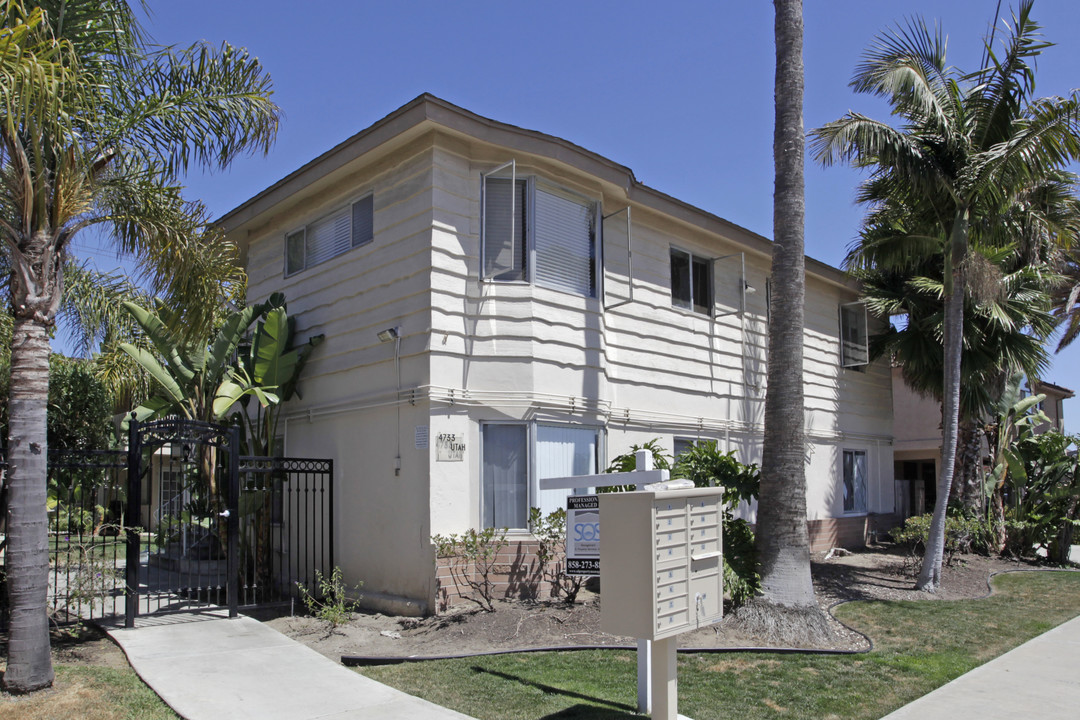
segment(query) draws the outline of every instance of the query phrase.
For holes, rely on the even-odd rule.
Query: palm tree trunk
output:
[[[952,501],[973,517],[980,517],[984,514],[982,484],[983,486],[982,441],[983,436],[978,423],[974,420],[969,418],[958,423],[958,444],[952,492]]]
[[[54,678],[50,652],[49,622],[47,612],[48,572],[47,459],[47,413],[49,345],[45,325],[35,319],[20,317],[15,320],[12,341],[10,404],[7,538],[6,564],[10,615],[10,629],[7,667],[3,680],[4,690],[15,693],[26,693],[50,686]]]
[[[965,212],[958,216],[951,253],[952,261],[946,269],[951,287],[946,287],[943,347],[944,356],[942,460],[933,515],[922,566],[916,585],[917,589],[935,593],[940,584],[945,540],[946,513],[954,473],[957,447],[963,324],[964,280],[961,263],[963,252],[956,247],[961,241],[966,251],[966,229],[967,217]]]
[[[806,504],[803,368],[805,277],[804,242],[804,136],[802,112],[804,79],[802,54],[803,24],[801,0],[775,0],[776,63],[774,158],[775,163],[773,277],[776,289],[769,341],[768,386],[765,409],[764,452],[758,508],[756,542],[761,563],[762,593],[768,602],[787,606],[808,607],[815,605],[811,576]]]

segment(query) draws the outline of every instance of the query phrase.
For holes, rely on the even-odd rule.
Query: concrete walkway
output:
[[[188,720],[252,719],[263,720],[351,719],[470,720],[467,716],[395,690],[348,669],[259,622],[245,617],[230,620],[216,613],[140,618],[135,629],[105,628],[110,636],[120,645],[137,674],[180,715]]]
[[[1014,720],[1021,718],[1037,717],[1041,720],[1076,719],[1080,714],[1080,617],[1065,623],[960,677],[887,716],[882,720],[961,720],[967,718]]]

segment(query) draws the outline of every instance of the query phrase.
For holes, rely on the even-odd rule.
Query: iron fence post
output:
[[[138,587],[141,538],[138,526],[141,502],[141,445],[139,433],[139,424],[133,412],[129,425],[128,448],[127,509],[124,524],[127,538],[125,580],[125,628],[134,628],[139,599]]]
[[[324,512],[324,521],[327,525],[327,532],[329,547],[329,552],[330,560],[329,567],[323,570],[332,572],[336,565],[335,561],[334,530],[334,484],[333,459],[328,460],[328,468],[329,474],[324,480],[328,488],[328,504]]]
[[[239,593],[239,514],[238,510],[240,490],[239,483],[239,457],[240,453],[239,436],[239,429],[235,426],[230,429],[230,440],[229,461],[226,500],[228,514],[227,519],[228,546],[227,551],[227,586],[228,614],[230,618],[238,617]]]

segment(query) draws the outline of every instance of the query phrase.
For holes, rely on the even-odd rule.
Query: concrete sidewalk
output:
[[[1080,618],[1075,618],[969,672],[887,716],[881,720],[961,720],[967,718],[1014,720],[1018,718],[1037,717],[1043,720],[1072,719],[1080,716]]]
[[[261,720],[350,719],[388,719],[470,720],[467,716],[395,690],[348,669],[253,619],[242,617],[230,620],[215,613],[196,615],[180,615],[140,618],[135,629],[105,628],[110,636],[120,645],[137,674],[179,714],[188,720],[253,719]]]

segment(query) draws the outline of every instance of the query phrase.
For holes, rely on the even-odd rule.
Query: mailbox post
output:
[[[649,640],[653,643],[650,676],[652,718],[662,720],[677,720],[676,635],[720,621],[723,613],[723,585],[721,529],[723,488],[695,488],[665,491],[640,491],[600,495],[601,555],[601,593],[618,600],[603,603],[600,628],[605,632]]]
[[[635,455],[636,467],[635,471],[625,472],[551,478],[543,478],[539,480],[541,490],[558,489],[578,489],[615,486],[620,485],[633,485],[636,489],[646,484],[664,482],[669,479],[669,470],[654,470],[652,454],[647,450],[638,450]],[[649,712],[651,708],[650,687],[652,642],[647,639],[639,637],[637,646],[638,712]]]

